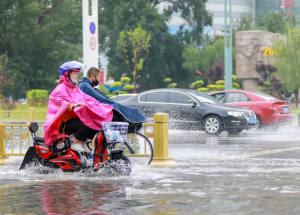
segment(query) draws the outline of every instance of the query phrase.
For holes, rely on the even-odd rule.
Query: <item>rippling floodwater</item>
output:
[[[136,163],[130,176],[114,176],[106,175],[101,172],[97,174],[65,173],[59,171],[53,174],[44,175],[38,174],[32,169],[19,172],[20,158],[13,158],[13,162],[0,167],[0,214],[180,214],[297,214],[300,209],[298,202],[300,190],[300,129],[293,127],[283,128],[276,132],[254,133],[244,132],[239,136],[229,137],[225,134],[221,134],[220,137],[209,137],[203,133],[183,132],[170,132],[170,156],[178,163],[178,167],[166,168],[160,168],[150,167]]]

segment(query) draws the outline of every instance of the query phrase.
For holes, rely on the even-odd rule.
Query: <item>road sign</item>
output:
[[[89,44],[91,49],[91,50],[95,50],[96,46],[96,41],[94,37],[93,36],[90,40]]]
[[[96,30],[96,26],[94,22],[91,22],[89,26],[90,33],[93,34],[94,34]]]

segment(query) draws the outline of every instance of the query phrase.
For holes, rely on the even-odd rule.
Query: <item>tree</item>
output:
[[[59,77],[59,71],[58,67],[64,62],[72,59],[77,60],[82,56],[82,8],[80,1],[74,0],[59,0],[43,1],[21,0],[9,1],[11,0],[0,0],[0,55],[7,53],[8,58],[7,69],[7,75],[10,75],[10,81],[3,85],[3,94],[7,96],[12,96],[16,98],[25,97],[28,90],[35,89],[46,89],[51,92],[57,83],[56,81]]]
[[[141,71],[143,67],[143,65],[148,55],[149,51],[148,47],[151,36],[139,26],[139,27],[134,30],[135,31],[121,32],[120,34],[118,42],[122,47],[127,66],[130,72],[133,76],[133,79],[134,93],[136,93],[136,77],[139,71]],[[131,47],[133,57],[132,58],[132,64],[131,62],[130,64],[128,50],[129,52],[128,46]],[[128,39],[131,43],[129,46],[128,41]]]
[[[180,5],[187,8],[190,3],[197,2],[201,3],[198,8],[202,7],[202,13],[197,14],[197,20],[199,20],[199,26],[204,26],[206,22],[211,24],[211,18],[205,8],[204,0],[187,1],[187,6],[180,1],[158,1],[130,0],[126,1],[118,0],[111,1],[99,0],[99,37],[100,51],[108,57],[108,71],[111,76],[118,80],[128,68],[123,58],[123,53],[121,45],[116,45],[121,31],[126,32],[136,28],[140,24],[141,28],[152,36],[149,45],[149,54],[146,61],[143,66],[143,72],[137,75],[136,80],[142,90],[163,87],[164,85],[163,78],[170,77],[181,87],[187,87],[193,76],[193,72],[187,70],[182,68],[182,63],[185,61],[182,55],[185,45],[193,42],[193,38],[192,34],[181,28],[176,35],[171,35],[168,31],[168,27],[166,23],[170,20],[171,14],[176,11],[181,13],[177,2],[181,2]],[[170,7],[166,8],[162,13],[158,13],[157,6],[165,2],[169,2]],[[193,29],[202,33],[203,28],[199,29],[196,25]],[[129,54],[129,60],[133,57]],[[192,10],[188,11],[192,14]]]
[[[281,51],[276,55],[275,55],[273,59],[274,63],[278,70],[277,72],[278,76],[282,79],[286,89],[292,89],[295,91],[296,103],[297,108],[298,106],[298,91],[300,87],[300,63],[299,59],[300,53],[300,28],[292,28],[294,29],[289,28],[286,41],[282,40],[278,41],[274,47],[274,49],[278,49]]]
[[[8,77],[7,72],[7,66],[8,60],[7,53],[2,54],[4,55],[0,55],[0,97],[2,94],[2,90],[3,86],[7,81]]]
[[[287,17],[286,18],[286,14],[284,12],[276,13],[272,11],[271,10],[267,16],[262,16],[260,15],[257,22],[256,29],[263,30],[275,33],[279,33],[284,34],[286,31],[287,33],[288,28],[292,28],[296,26],[297,22],[296,16],[292,14],[291,16]]]

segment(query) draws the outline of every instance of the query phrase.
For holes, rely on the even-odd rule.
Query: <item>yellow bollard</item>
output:
[[[169,158],[169,153],[168,132],[168,127],[169,115],[165,113],[156,113],[158,114],[154,114],[154,123],[155,121],[154,128],[154,132],[153,130],[154,136],[154,141],[153,139],[154,145],[154,155],[153,159],[151,163],[151,166],[160,167],[164,167],[175,166],[178,164],[172,159],[174,158]]]
[[[4,143],[5,145],[4,140],[3,122],[0,122],[0,164],[4,164]]]
[[[30,107],[29,112],[29,122],[34,122],[34,107]]]

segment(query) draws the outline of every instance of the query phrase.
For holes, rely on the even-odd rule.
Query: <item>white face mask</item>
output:
[[[77,80],[71,79],[71,80],[75,85],[77,82]]]

